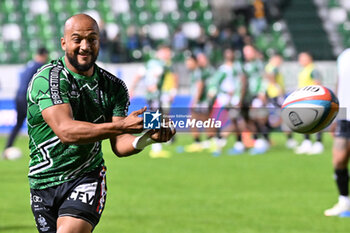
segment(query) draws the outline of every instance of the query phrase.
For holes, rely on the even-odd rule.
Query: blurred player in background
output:
[[[198,119],[198,121],[201,117],[201,112],[200,114],[201,107],[199,106],[200,102],[200,98],[202,94],[204,83],[202,79],[202,74],[200,69],[198,65],[197,59],[194,55],[190,55],[186,60],[186,68],[188,69],[190,76],[190,92],[192,96],[191,99],[190,108],[191,114],[193,119]],[[201,151],[202,147],[200,143],[200,134],[199,130],[195,127],[191,129],[194,141],[195,142],[185,147],[185,151],[191,153],[189,152],[194,152]]]
[[[174,73],[171,66],[172,64],[171,62],[172,52],[169,46],[160,45],[157,50],[154,58],[149,60],[146,64],[145,67],[138,71],[137,75],[135,76],[131,86],[131,96],[133,96],[137,86],[140,81],[143,80],[145,85],[146,93],[146,100],[151,111],[155,111],[159,108],[161,112],[167,111],[170,107],[172,102],[175,97],[177,89],[177,78]],[[155,158],[166,158],[170,157],[170,153],[162,149],[162,144],[153,144],[150,153],[150,157]]]
[[[188,57],[186,61],[186,68],[190,71],[191,87],[191,91],[192,97],[190,105],[190,109],[191,113],[193,119],[198,120],[204,121],[208,120],[211,112],[212,104],[208,97],[208,83],[213,73],[213,68],[209,65],[208,60],[205,54],[199,53],[197,56],[193,55]],[[191,129],[194,140],[195,142],[185,147],[185,152],[197,152],[210,147],[210,140],[213,136],[214,132],[210,129],[207,129],[207,140],[201,142],[200,130],[195,127]]]
[[[268,82],[266,94],[268,99],[268,108],[276,109],[275,114],[270,114],[270,119],[271,119],[270,123],[271,127],[279,127],[282,121],[279,112],[280,109],[284,100],[285,92],[284,78],[280,70],[280,68],[283,62],[283,57],[279,54],[275,54],[270,57],[268,64],[265,67],[265,74],[267,78]],[[292,132],[287,132],[287,137],[286,148],[294,148],[297,146],[297,142],[292,136]],[[271,115],[275,117],[272,123]]]
[[[27,97],[28,105],[28,132],[30,140],[29,144],[30,150],[29,177],[32,211],[35,217],[38,232],[81,233],[91,233],[98,223],[103,212],[106,198],[106,169],[101,148],[103,139],[109,139],[112,151],[118,156],[123,157],[138,153],[147,146],[156,142],[166,142],[176,133],[172,128],[162,128],[158,130],[151,130],[138,136],[131,135],[135,133],[141,133],[143,129],[143,118],[137,116],[146,111],[145,107],[131,113],[128,117],[129,96],[125,83],[121,80],[95,64],[99,50],[99,31],[96,21],[88,15],[80,14],[73,16],[66,21],[64,28],[64,36],[61,40],[61,46],[66,55],[42,67],[36,74],[29,85]]]
[[[239,154],[243,153],[245,148],[242,142],[242,137],[240,131],[240,127],[238,127],[238,119],[242,117],[241,112],[242,102],[245,94],[246,86],[246,80],[241,62],[235,59],[234,51],[230,48],[224,49],[224,62],[218,69],[214,76],[209,92],[210,96],[216,96],[216,100],[218,107],[226,109],[228,111],[229,117],[232,122],[232,131],[234,131],[237,137],[235,143],[233,147],[230,151],[230,153],[235,154]],[[220,155],[222,148],[226,145],[226,140],[220,138],[226,135],[218,135],[219,140],[216,144],[216,148],[213,155]]]
[[[331,208],[327,210],[323,213],[327,216],[337,216],[345,213],[345,211],[350,211],[349,188],[349,180],[348,165],[350,154],[350,94],[349,90],[350,84],[350,68],[349,64],[350,58],[350,49],[345,49],[339,56],[337,61],[338,69],[337,94],[339,102],[339,107],[343,110],[345,110],[345,114],[341,115],[337,118],[335,136],[333,144],[333,163],[335,179],[339,194],[338,202]],[[349,212],[347,214],[349,217]]]
[[[37,51],[33,60],[29,61],[24,69],[20,74],[19,78],[19,86],[16,95],[15,101],[16,105],[17,117],[16,125],[13,128],[10,134],[3,153],[3,158],[6,158],[8,149],[11,148],[21,128],[26,117],[27,111],[27,105],[26,96],[28,85],[31,79],[38,69],[46,63],[48,59],[48,52],[46,48],[42,47],[37,50]]]
[[[208,110],[204,112],[204,116],[203,119],[208,119],[210,116],[212,112],[214,103],[214,99],[210,98],[209,93],[208,93],[211,81],[215,71],[214,67],[209,63],[209,60],[206,54],[202,53],[198,53],[196,56],[198,64],[199,69],[201,70],[202,78],[202,84],[199,85],[202,89],[202,94],[200,100],[203,103],[200,105],[207,106]],[[217,129],[213,129],[209,128],[207,132],[207,140],[206,140],[202,142],[202,146],[205,150],[212,146],[214,141],[212,141],[213,137],[215,136],[216,130]]]
[[[268,116],[268,112],[266,108],[267,99],[266,98],[267,82],[264,78],[264,66],[263,62],[260,58],[259,53],[254,46],[250,45],[246,45],[243,49],[243,53],[245,61],[244,66],[244,70],[247,77],[248,87],[247,92],[245,96],[245,102],[247,102],[250,108],[249,112],[249,116],[248,123],[252,130],[255,126],[254,140],[255,138],[254,146],[250,152],[252,154],[262,154],[266,152],[269,148],[270,144],[269,139],[269,130],[267,126]]]
[[[314,64],[312,55],[308,52],[301,52],[298,57],[299,64],[303,67],[302,71],[298,74],[298,88],[304,87],[310,85],[320,85],[322,78],[320,72],[316,69]],[[309,134],[305,134],[303,142],[296,148],[295,153],[300,154],[319,154],[323,152],[324,148],[322,142],[322,132],[318,132],[316,135],[316,143],[312,144]]]

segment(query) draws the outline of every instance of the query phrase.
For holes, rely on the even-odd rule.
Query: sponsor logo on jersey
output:
[[[37,222],[40,226],[40,230],[43,232],[45,232],[49,230],[50,228],[50,227],[46,225],[48,225],[46,219],[40,215],[39,216],[37,219]]]
[[[97,187],[97,182],[93,182],[95,183],[84,184],[80,185],[75,188],[67,199],[68,200],[79,201],[87,204],[92,205],[94,200]]]
[[[49,75],[50,93],[50,94],[53,104],[62,104],[63,102],[63,101],[60,95],[60,86],[59,88],[60,77],[59,79],[60,72],[62,68],[61,66],[56,66],[52,68]]]
[[[42,202],[43,201],[42,198],[36,195],[33,195],[32,197],[32,201],[35,203]]]

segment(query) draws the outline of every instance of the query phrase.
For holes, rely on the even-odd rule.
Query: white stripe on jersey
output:
[[[57,136],[54,137],[38,145],[37,149],[39,150],[42,156],[43,160],[43,161],[39,163],[34,166],[31,166],[29,171],[29,175],[33,175],[38,173],[49,168],[53,165],[52,159],[50,156],[50,154],[49,149],[61,142]]]

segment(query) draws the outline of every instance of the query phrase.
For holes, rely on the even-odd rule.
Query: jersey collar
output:
[[[97,71],[97,67],[95,63],[94,65],[94,72],[92,76],[90,77],[78,74],[70,70],[67,66],[65,62],[65,56],[61,57],[60,59],[62,62],[64,66],[74,78],[89,81],[96,79],[98,76]]]

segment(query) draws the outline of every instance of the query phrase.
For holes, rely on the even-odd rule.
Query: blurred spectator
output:
[[[113,63],[117,63],[126,62],[126,51],[121,40],[121,38],[119,34],[117,34],[115,38],[111,41],[110,47],[111,57],[111,62]]]
[[[193,48],[192,48],[195,54],[201,53],[204,52],[204,49],[207,42],[207,37],[205,32],[203,28],[201,26],[200,33],[200,34],[198,38],[194,41]]]
[[[134,60],[132,54],[133,51],[137,49],[140,49],[139,39],[135,26],[129,26],[127,30],[126,47],[128,55],[128,61],[132,61]]]
[[[282,15],[281,14],[281,9],[282,1],[280,0],[268,0],[270,1],[265,1],[266,17],[269,21],[273,20],[277,20],[281,19]]]
[[[98,60],[102,62],[109,62],[110,59],[108,58],[110,57],[108,49],[108,43],[107,32],[105,28],[105,25],[102,19],[101,21],[100,19],[99,24],[99,28],[100,44],[100,48],[99,53]]]
[[[250,18],[251,16],[251,5],[248,3],[251,1],[243,0],[235,0],[234,5],[233,11],[234,19],[234,23],[239,22],[237,23],[242,24],[248,27]]]
[[[253,16],[250,21],[251,31],[254,36],[259,36],[267,27],[267,22],[265,16],[265,9],[264,2],[261,0],[254,0],[253,4]]]
[[[181,27],[178,27],[175,31],[172,41],[172,46],[175,52],[182,51],[186,50],[188,47],[188,41],[187,39],[182,31]]]
[[[233,32],[231,28],[232,27],[226,27],[221,31],[220,36],[220,46],[224,48],[232,48],[233,46]]]
[[[19,85],[15,99],[17,115],[17,121],[10,134],[7,142],[5,148],[3,155],[4,159],[6,156],[6,152],[8,148],[12,147],[13,144],[21,128],[26,117],[27,111],[27,105],[26,96],[28,85],[32,77],[37,71],[37,70],[47,62],[48,58],[48,52],[46,48],[43,47],[38,49],[36,54],[33,60],[28,62],[24,70],[20,74],[20,78]]]
[[[148,33],[144,32],[145,31],[141,29],[140,31],[139,29],[139,35],[138,33],[140,48],[143,49],[148,48],[146,49],[152,48],[153,44],[153,42],[151,38],[150,38]]]
[[[238,26],[237,31],[238,32],[233,35],[233,48],[240,51],[242,54],[243,47],[248,44],[250,44],[251,40],[250,36],[248,34],[247,28],[243,25],[240,26]]]
[[[213,31],[210,32],[208,39],[210,42],[211,44],[212,42],[213,46],[219,46],[220,44],[220,31],[216,26]]]

